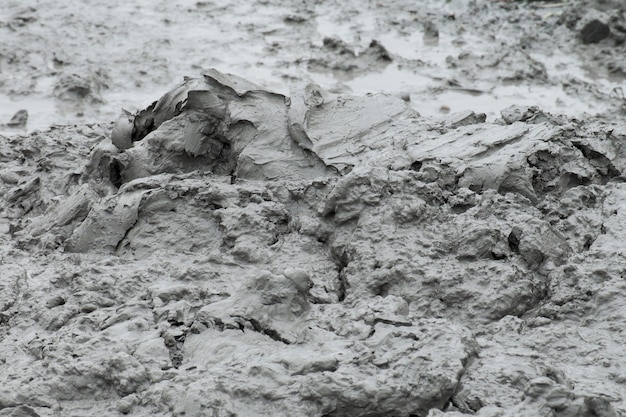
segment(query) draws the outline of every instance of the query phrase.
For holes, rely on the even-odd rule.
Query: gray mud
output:
[[[422,1],[424,2],[183,2],[87,3],[8,2],[0,12],[0,291],[0,416],[136,415],[141,416],[347,416],[614,417],[626,415],[626,280],[626,132],[624,99],[626,20],[621,2]]]

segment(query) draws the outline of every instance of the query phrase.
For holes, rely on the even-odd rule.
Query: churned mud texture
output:
[[[622,2],[428,1],[420,2],[221,2],[102,4],[8,2],[0,14],[0,92],[1,96],[0,184],[0,416],[343,416],[618,417],[626,414],[626,251],[626,130],[623,93],[626,24]]]

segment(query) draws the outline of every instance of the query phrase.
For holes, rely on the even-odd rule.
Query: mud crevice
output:
[[[178,369],[181,365],[184,359],[183,352],[183,347],[186,336],[185,332],[179,336],[174,336],[166,331],[161,332],[161,337],[165,345],[169,352],[170,360],[174,368]]]
[[[273,340],[288,345],[292,343],[288,340],[284,339],[277,331],[269,327],[263,325],[255,319],[247,317],[249,318],[244,318],[253,326],[254,330],[269,337]]]
[[[508,245],[511,251],[519,255],[520,253],[519,247],[520,241],[521,230],[519,228],[515,228],[509,233],[508,240]]]
[[[596,170],[602,179],[601,183],[605,184],[613,178],[621,175],[621,172],[617,169],[606,155],[593,149],[588,145],[578,141],[571,141],[572,145],[577,148]]]
[[[338,301],[342,302],[345,300],[349,286],[349,283],[346,276],[346,269],[349,263],[349,260],[345,253],[344,253],[339,256],[335,256],[335,263],[337,271],[337,293]]]
[[[349,287],[349,283],[348,282],[343,269],[341,269],[338,273],[338,280],[339,284],[337,293],[338,301],[342,303],[345,299],[347,295],[347,291]]]
[[[378,323],[382,323],[396,327],[411,327],[415,324],[409,321],[401,321],[388,319],[381,317],[375,317],[372,322],[373,326],[374,325]],[[411,339],[418,341],[419,340],[418,336]]]
[[[115,253],[119,253],[125,247],[127,243],[130,243],[128,236],[139,221],[139,215],[138,218],[125,232],[123,237],[119,240],[115,246]]]
[[[123,181],[122,177],[123,167],[119,161],[114,158],[109,164],[109,178],[113,185],[118,189],[123,185]]]

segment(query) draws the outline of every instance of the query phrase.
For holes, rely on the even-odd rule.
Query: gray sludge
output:
[[[436,121],[421,117],[401,99],[382,94],[362,97],[333,95],[312,84],[292,91],[289,98],[237,77],[210,70],[202,78],[188,79],[138,114],[125,113],[111,130],[64,128],[19,139],[0,149],[11,160],[0,173],[1,194],[15,247],[3,254],[0,329],[4,340],[13,340],[1,352],[0,415],[79,415],[92,412],[146,416],[482,416],[616,416],[626,411],[626,352],[623,348],[626,206],[624,127],[601,122],[581,123],[534,108],[509,107],[495,123],[471,112]]]

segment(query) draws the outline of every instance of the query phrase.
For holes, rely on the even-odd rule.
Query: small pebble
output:
[[[25,127],[28,120],[29,115],[27,110],[21,109],[23,110],[20,110],[15,113],[7,124],[7,126],[15,128],[18,128]]]
[[[603,40],[609,36],[611,32],[609,26],[605,23],[597,19],[593,19],[586,24],[585,25],[580,32],[581,39],[584,44],[592,44],[597,43]]]
[[[307,292],[312,287],[312,283],[309,275],[304,269],[298,268],[292,268],[290,267],[285,269],[283,273],[285,277],[286,277],[295,283],[299,291]]]
[[[121,399],[117,402],[116,407],[117,411],[121,413],[122,414],[129,414],[132,410],[134,406],[137,402],[137,397],[135,394],[131,394]]]
[[[64,305],[66,302],[65,298],[61,296],[56,296],[47,300],[45,304],[47,308],[53,308],[62,305]]]

